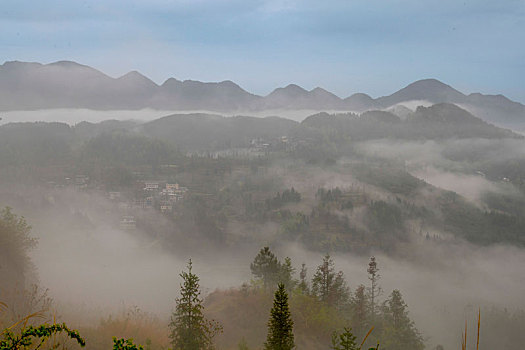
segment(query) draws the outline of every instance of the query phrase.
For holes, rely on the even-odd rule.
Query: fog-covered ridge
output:
[[[426,101],[432,103],[454,103],[460,105],[487,121],[506,126],[522,126],[525,122],[525,107],[520,103],[512,101],[501,95],[484,95],[479,93],[465,94],[435,79],[419,80],[388,96],[374,98],[362,93],[356,93],[343,99],[319,87],[308,91],[294,84],[276,89],[267,96],[259,96],[246,91],[232,81],[212,82],[202,82],[190,80],[180,81],[174,78],[167,79],[163,84],[159,85],[136,71],[130,72],[119,78],[113,78],[91,67],[68,61],[63,61],[47,64],[12,61],[0,65],[0,110],[8,111],[59,108],[84,108],[100,110],[110,110],[121,109],[134,110],[148,108],[164,110],[205,110],[222,112],[274,110],[335,110],[360,112],[372,109],[382,109],[413,101]]]

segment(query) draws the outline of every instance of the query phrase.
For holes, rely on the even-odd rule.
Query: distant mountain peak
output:
[[[58,61],[47,64],[46,66],[57,66],[70,68],[77,67],[87,68],[94,69],[86,65],[83,65],[73,61],[63,60],[62,61]]]
[[[315,92],[330,93],[330,92],[320,87],[316,87],[313,89],[309,91],[311,92]]]
[[[118,78],[118,80],[124,80],[137,81],[150,82],[156,85],[153,81],[139,72],[135,70],[134,70],[125,74]]]
[[[372,108],[376,107],[376,103],[374,99],[368,95],[363,93],[356,93],[348,97],[343,100],[344,103],[347,108],[353,111],[360,112],[368,110]]]
[[[236,90],[246,92],[246,91],[239,86],[239,85],[234,82],[230,80],[226,80],[218,83],[220,86],[227,88],[231,90]]]
[[[439,86],[445,88],[450,88],[452,87],[448,85],[435,78],[425,78],[427,79],[422,79],[415,81],[408,85],[406,86],[408,87],[415,86],[428,87]]]
[[[403,102],[417,100],[425,100],[432,103],[453,102],[461,102],[467,97],[464,94],[444,83],[436,79],[422,79],[424,80],[419,80],[412,83],[391,95],[378,98],[377,100],[379,104],[385,107],[391,106]]]
[[[277,88],[268,95],[268,97],[277,96],[295,97],[306,96],[308,93],[308,91],[301,87],[295,84],[290,84],[285,87],[283,87]]]
[[[368,95],[369,94],[361,93],[355,93],[350,96],[344,99],[347,100],[356,100],[369,101],[373,101],[373,98]]]
[[[418,80],[408,85],[404,88],[397,92],[404,91],[417,91],[434,92],[443,91],[452,92],[460,95],[465,96],[464,94],[453,88],[451,86],[431,77],[430,79],[426,79]]]
[[[146,77],[139,72],[135,70],[132,70],[118,78],[120,79],[126,77]]]
[[[180,84],[182,82],[172,77],[171,77],[164,81],[161,86],[163,87],[167,87]]]
[[[363,112],[375,109],[387,109],[402,103],[412,109],[422,104],[454,103],[466,109],[474,115],[497,124],[525,127],[525,106],[500,95],[485,95],[478,93],[466,95],[446,84],[434,78],[423,79],[411,83],[393,94],[375,99],[364,93],[357,93],[343,99],[318,86],[309,91],[296,84],[290,84],[276,89],[266,96],[260,96],[249,93],[229,79],[219,82],[203,82],[192,80],[181,81],[170,77],[160,86],[137,71],[132,71],[118,78],[113,78],[91,67],[71,61],[64,60],[48,64],[16,61],[7,61],[0,65],[0,111],[13,110],[59,108],[122,109],[152,108],[176,110],[207,110],[221,112],[256,111],[286,109],[286,110],[341,111]],[[392,110],[404,117],[408,114],[407,110],[400,107]]]
[[[317,95],[331,96],[339,98],[336,95],[329,91],[325,89],[320,87],[317,87],[309,91],[311,95],[312,94]]]
[[[297,90],[306,91],[305,89],[298,85],[293,83],[292,83],[288,85],[283,89],[290,90]]]
[[[239,87],[239,85],[230,80],[223,80],[225,81],[221,81],[219,84],[227,86],[230,86]]]

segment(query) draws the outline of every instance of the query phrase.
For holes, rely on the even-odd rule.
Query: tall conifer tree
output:
[[[181,287],[181,297],[176,299],[176,310],[172,315],[170,324],[172,345],[174,350],[194,350],[213,349],[212,339],[218,333],[222,331],[222,326],[215,322],[209,321],[204,317],[203,312],[202,300],[200,297],[199,277],[192,273],[192,263],[190,259],[187,267],[188,271],[183,271],[180,275],[184,281]]]
[[[264,345],[264,350],[290,350],[295,348],[293,330],[293,323],[289,309],[288,302],[288,296],[284,284],[279,283],[277,291],[275,293],[273,305],[268,325],[268,331],[267,340]]]
[[[261,279],[263,283],[265,289],[274,288],[275,284],[279,279],[279,274],[281,270],[281,264],[273,253],[268,247],[263,247],[253,261],[250,266],[251,271],[254,276]]]
[[[375,256],[372,256],[370,259],[367,270],[369,276],[368,277],[371,283],[369,290],[370,310],[370,314],[373,321],[377,313],[377,297],[383,292],[379,284],[380,275]]]
[[[356,289],[354,294],[351,300],[351,304],[352,316],[351,318],[353,327],[355,330],[355,335],[360,338],[364,337],[365,333],[369,329],[370,325],[370,314],[369,316],[370,309],[368,297],[365,291],[365,285],[359,285]]]
[[[324,258],[322,264],[317,267],[317,270],[312,279],[312,294],[316,296],[321,301],[330,306],[341,308],[348,302],[350,292],[345,280],[342,271],[335,272],[334,262],[328,253]]]
[[[424,343],[421,335],[415,326],[414,322],[408,317],[408,308],[399,290],[394,290],[385,302],[383,306],[383,314],[385,321],[385,325],[381,338],[385,347],[386,348],[394,350],[403,350],[407,349],[420,350],[424,349]]]

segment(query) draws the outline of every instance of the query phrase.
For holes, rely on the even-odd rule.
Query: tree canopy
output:
[[[268,331],[267,340],[264,345],[264,350],[290,350],[295,347],[293,329],[293,322],[291,318],[291,315],[288,304],[288,296],[284,284],[279,283],[277,291],[275,293],[273,304],[270,315],[270,318],[268,322]]]
[[[170,337],[172,341],[173,348],[177,350],[200,350],[213,348],[213,337],[223,329],[218,323],[206,319],[203,314],[203,301],[200,297],[200,291],[199,278],[196,274],[192,273],[192,262],[190,258],[187,267],[188,271],[183,271],[180,275],[183,280],[181,287],[181,296],[176,299],[176,309],[172,316],[170,325],[171,331]]]
[[[345,280],[342,271],[336,272],[333,259],[328,254],[323,258],[323,262],[317,268],[312,280],[312,293],[321,301],[332,307],[340,308],[348,302],[350,292]]]

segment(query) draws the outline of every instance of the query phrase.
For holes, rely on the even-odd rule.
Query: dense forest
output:
[[[490,125],[454,105],[440,104],[398,115],[385,111],[371,111],[361,114],[315,114],[300,123],[280,118],[225,117],[205,114],[173,115],[149,122],[109,121],[96,124],[84,122],[72,126],[60,123],[13,123],[0,126],[0,246],[0,302],[1,349],[13,348],[12,342],[34,341],[35,336],[72,346],[86,342],[87,348],[216,349],[369,349],[449,349],[455,335],[440,330],[426,335],[413,315],[412,292],[391,266],[424,266],[448,264],[440,254],[460,255],[459,249],[517,249],[525,247],[525,142],[521,135]],[[108,270],[129,260],[118,260],[130,240],[141,248],[132,251],[139,267],[144,254],[184,258],[185,269],[156,272],[182,288],[172,291],[171,304],[162,303],[162,310],[171,310],[171,320],[134,304],[107,311],[94,311],[95,316],[72,315],[75,308],[54,297],[54,289],[69,288],[43,284],[38,277],[46,272],[43,255],[31,258],[42,246],[54,249],[45,253],[79,255],[97,238],[106,243],[117,261],[99,266]],[[478,305],[481,309],[481,342],[485,348],[518,349],[523,342],[524,311],[485,296],[460,307],[461,322],[476,323]],[[231,279],[213,286],[211,277],[220,255],[237,259],[230,261]],[[186,334],[184,308],[197,312],[196,333]],[[201,293],[198,271],[205,269],[206,290]],[[108,280],[108,288],[119,288],[119,274]],[[92,272],[82,269],[71,272],[81,280]],[[349,256],[369,263],[349,267]],[[137,280],[142,289],[165,289]],[[71,241],[79,242],[81,250],[69,252]],[[89,257],[89,265],[98,266],[96,255]],[[63,312],[68,326],[57,322]],[[53,265],[58,273],[68,266]],[[461,334],[462,323],[454,327]]]

